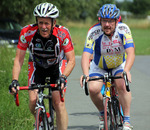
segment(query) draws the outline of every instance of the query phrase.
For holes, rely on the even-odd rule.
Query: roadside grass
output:
[[[15,104],[13,96],[9,94],[8,90],[8,86],[10,85],[12,78],[12,72],[13,62],[15,57],[16,51],[15,53],[16,48],[9,48],[2,46],[0,46],[0,96],[1,94],[0,102],[1,106],[0,107],[0,129],[3,130],[29,130],[34,129],[33,124],[35,120],[34,119],[29,110],[28,103],[29,98],[28,97],[28,92],[26,91],[20,91],[19,94],[20,105],[18,108]],[[148,23],[147,27],[140,27],[143,25],[136,27],[131,26],[131,29],[134,40],[136,47],[136,55],[150,55],[150,45],[149,40],[150,42],[150,35],[149,37],[150,31],[150,27]],[[92,25],[91,23],[79,23],[81,24],[71,22],[66,24],[71,34],[75,49],[75,50],[76,55],[81,55],[83,50],[84,44],[86,38],[87,32]],[[20,74],[19,80],[20,86],[27,85],[27,80],[28,66],[27,61],[28,63],[28,54],[26,54],[26,55],[23,67]],[[130,23],[129,26],[130,28]]]
[[[149,37],[150,32],[150,28],[140,29],[142,28],[136,29],[138,28],[131,28],[132,33],[135,44],[135,51],[136,55],[150,55],[150,35]]]
[[[146,19],[136,19],[131,18],[127,19],[123,19],[124,22],[131,28],[145,29],[149,28],[150,30],[150,20]]]
[[[150,35],[149,37],[150,31],[150,20],[146,19],[130,19],[128,20],[124,20],[126,21],[125,23],[130,27],[132,34],[135,45],[135,54],[138,55],[150,55]]]
[[[12,77],[12,72],[13,62],[15,55],[15,48],[9,48],[0,46],[0,96],[1,94],[0,103],[1,103],[0,110],[0,129],[3,130],[30,130],[34,128],[33,126],[34,120],[31,114],[30,113],[28,106],[28,93],[27,91],[19,92],[20,105],[18,108],[15,104],[13,96],[9,94],[8,90],[8,86],[10,85]],[[21,85],[27,85],[27,64],[28,56],[26,56],[25,61],[20,76],[19,80]]]

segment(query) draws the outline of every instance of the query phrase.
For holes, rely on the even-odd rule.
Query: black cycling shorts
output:
[[[50,82],[51,84],[55,84],[57,79],[59,78],[59,64],[56,64],[46,69],[37,65],[32,65],[35,63],[31,62],[29,63],[28,80],[28,85],[32,84],[30,83],[40,84],[44,85],[46,80],[45,81],[46,77],[50,77]]]

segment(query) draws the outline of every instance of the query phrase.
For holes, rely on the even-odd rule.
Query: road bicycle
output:
[[[19,100],[18,91],[23,90],[31,90],[38,89],[38,98],[36,104],[35,111],[36,109],[36,115],[35,130],[54,130],[54,111],[52,103],[52,91],[59,90],[57,91],[61,91],[60,92],[61,101],[64,102],[64,100],[62,92],[59,81],[58,83],[58,87],[56,89],[55,85],[57,84],[50,84],[49,79],[45,85],[37,84],[38,85],[34,84],[31,84],[31,86],[27,86],[17,87],[17,93],[15,95],[15,102],[18,107],[19,105]],[[48,109],[50,110],[46,110],[46,108],[44,102],[45,100],[43,99],[48,99],[49,104],[49,108]],[[47,88],[48,90],[48,94],[44,94],[44,90]],[[48,111],[49,113],[45,112]]]
[[[129,83],[128,81],[126,72],[123,72],[123,77],[121,76],[112,76],[112,74],[110,73],[105,73],[104,76],[99,77],[95,78],[91,78],[87,81],[93,81],[102,79],[105,85],[104,93],[103,95],[104,111],[104,129],[107,130],[117,130],[122,128],[123,126],[123,113],[122,108],[119,102],[118,95],[114,82],[114,79],[117,79],[124,78],[126,87],[126,89],[129,93],[130,89],[129,88]],[[85,94],[88,95],[89,95],[86,79],[83,80],[83,85],[85,89]]]

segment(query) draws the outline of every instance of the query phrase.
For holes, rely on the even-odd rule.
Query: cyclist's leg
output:
[[[125,85],[124,79],[116,79],[115,82],[117,88],[119,99],[119,101],[122,107],[124,116],[129,116],[130,118],[130,113],[131,99],[131,92],[127,92],[126,90],[126,86]],[[116,75],[122,75],[120,74],[124,71],[123,70],[125,63],[124,63],[117,68],[113,70],[113,74]]]
[[[52,95],[53,101],[53,105],[56,112],[56,121],[57,129],[60,130],[67,130],[68,124],[68,116],[65,104],[65,99],[63,103],[60,98],[60,93],[57,91],[53,91]],[[58,76],[62,74],[64,70],[67,63],[67,62],[66,60],[62,60],[59,65],[59,73],[58,71],[59,75]],[[64,94],[64,99],[65,97],[65,92]],[[56,78],[54,79],[52,80],[56,80]],[[54,76],[52,77],[54,78]]]
[[[92,101],[98,110],[100,115],[99,117],[100,121],[99,130],[103,130],[104,128],[104,111],[103,100],[103,96],[101,92],[101,91],[103,84],[103,80],[98,80],[100,81],[91,81],[88,83],[89,87],[89,89],[90,97]],[[92,62],[93,64],[91,66],[89,73],[90,75],[88,76],[93,77],[100,76],[105,75],[103,74],[107,72],[106,71],[102,69],[101,69]]]
[[[63,103],[60,98],[60,93],[58,91],[54,91],[52,94],[53,98],[53,105],[56,112],[56,121],[57,129],[60,130],[67,130],[68,124],[68,116],[65,104],[65,99]],[[65,95],[64,96],[65,98]]]
[[[89,87],[89,89],[90,97],[92,101],[95,105],[99,111],[100,111],[104,110],[103,105],[103,96],[100,92],[103,85],[103,81],[101,79],[100,83],[99,81],[91,81],[88,83]]]
[[[36,116],[35,109],[36,104],[37,90],[31,90],[27,91],[29,92],[29,108],[31,112],[34,116],[35,117]],[[34,75],[36,68],[35,70],[34,64],[31,60],[29,63],[28,61],[28,86],[32,85],[30,84],[33,83],[34,79]]]
[[[125,87],[124,80],[122,79],[118,79],[120,80],[116,81],[116,84],[118,92],[119,97],[119,101],[121,105],[123,110],[124,116],[130,116],[130,112],[131,98],[131,92],[127,92],[126,89],[126,85]]]
[[[37,84],[40,83],[40,84],[44,84],[45,78],[44,79],[42,75],[44,75],[43,72],[42,74],[43,70],[40,70],[36,65],[35,67],[34,62],[30,61],[28,64],[28,86],[29,86],[33,83]],[[27,91],[29,92],[29,107],[31,112],[35,117],[36,112],[35,111],[37,96],[37,94],[38,90],[31,90]]]
[[[91,81],[87,84],[89,84],[89,91],[91,99],[99,111],[103,111],[104,110],[103,103],[103,96],[100,92],[102,88],[103,84],[103,83],[102,79],[101,81]],[[89,76],[92,77],[105,75],[103,74],[106,73],[106,71],[102,69],[101,69],[96,65],[95,64],[93,61],[91,65],[90,67],[91,67],[89,71]]]
[[[36,111],[35,110],[36,104],[37,94],[37,90],[29,90],[29,107],[31,112],[34,116],[35,118]]]

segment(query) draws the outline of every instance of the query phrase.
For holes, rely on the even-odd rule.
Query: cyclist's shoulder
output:
[[[25,31],[38,29],[38,28],[37,24],[30,24],[25,26],[21,29],[24,30],[25,30]]]
[[[88,38],[89,36],[91,40],[92,39],[95,37],[96,38],[98,36],[102,35],[103,33],[101,26],[101,24],[99,23],[94,24],[93,27],[92,25],[88,31],[87,36]],[[94,38],[94,40],[95,40],[95,39]]]
[[[66,26],[56,25],[53,30],[53,34],[54,32],[58,34],[59,33],[65,33],[65,34],[69,33],[69,32],[68,28],[64,27]]]
[[[38,27],[37,24],[29,24],[31,25],[27,25],[22,28],[21,33],[23,35],[26,37],[27,36],[29,36],[33,34],[37,31]]]
[[[53,30],[53,35],[60,39],[62,39],[62,40],[66,38],[66,37],[70,38],[70,34],[68,28],[65,27],[60,25],[56,25]]]
[[[93,31],[98,30],[100,31],[101,29],[101,24],[99,23],[97,23],[93,25],[89,28],[88,33],[92,33]]]
[[[130,33],[130,29],[127,24],[120,22],[119,22],[116,28],[116,31],[120,33],[121,34],[123,34]]]
[[[32,38],[35,34],[36,33],[38,28],[37,24],[29,24],[31,25],[24,26],[21,31],[19,38],[18,46],[26,46],[27,47],[27,45],[26,45],[28,41],[29,42],[30,42]]]

